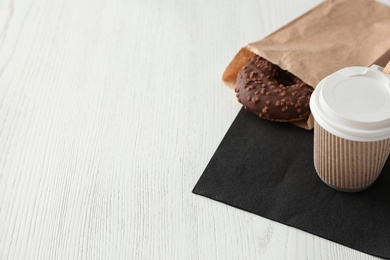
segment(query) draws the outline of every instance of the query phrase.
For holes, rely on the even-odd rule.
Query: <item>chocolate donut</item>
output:
[[[273,64],[260,56],[255,56],[250,58],[245,66],[239,71],[236,82],[236,96],[239,102],[243,104],[245,109],[248,109],[260,117],[270,120],[285,122],[300,120],[308,117],[310,113],[309,102],[313,88],[306,84],[300,79],[287,71],[283,70],[278,66]]]

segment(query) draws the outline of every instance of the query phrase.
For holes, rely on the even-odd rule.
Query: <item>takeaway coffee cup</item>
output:
[[[390,152],[390,75],[383,73],[383,68],[375,65],[369,67],[348,67],[340,70],[323,79],[316,88],[311,97],[310,104],[311,111],[315,120],[314,127],[314,165],[319,177],[329,186],[338,190],[351,192],[364,190],[374,183],[381,172]]]

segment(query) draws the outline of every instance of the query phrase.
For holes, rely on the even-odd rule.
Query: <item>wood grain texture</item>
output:
[[[244,4],[237,0],[160,1],[154,0],[1,0],[0,5],[0,259],[375,259],[367,255],[315,236],[192,194],[192,189],[240,108],[231,90],[223,85],[220,79],[224,68],[240,47],[263,37],[315,6],[320,0],[289,1],[285,0],[262,1],[250,0]]]

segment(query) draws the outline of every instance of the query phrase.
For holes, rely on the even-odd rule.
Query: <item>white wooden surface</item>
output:
[[[249,0],[244,2],[236,0],[161,1],[154,0],[0,0],[0,259],[375,259],[367,255],[315,236],[192,194],[192,189],[240,108],[231,90],[223,85],[220,78],[224,68],[241,46],[260,39],[318,4],[321,0]]]

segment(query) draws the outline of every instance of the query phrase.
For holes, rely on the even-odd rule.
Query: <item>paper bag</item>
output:
[[[237,74],[251,56],[256,54],[264,58],[295,75],[314,88],[323,78],[340,69],[349,66],[368,66],[375,64],[384,67],[390,59],[390,7],[372,0],[328,0],[260,41],[248,45],[240,50],[228,66],[223,75],[223,81],[234,89]],[[313,119],[311,115],[310,118],[293,123],[307,129],[313,129]]]

